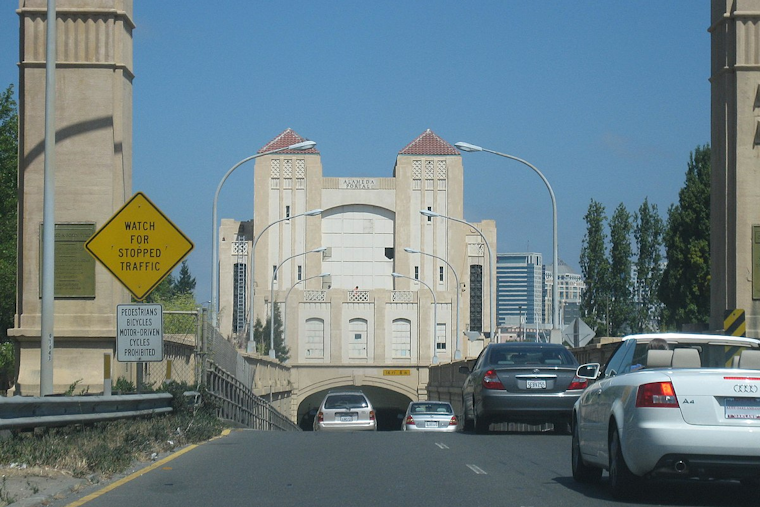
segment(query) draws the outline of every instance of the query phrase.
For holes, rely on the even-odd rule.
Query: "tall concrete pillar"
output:
[[[746,336],[760,337],[760,0],[713,0],[711,7],[711,39],[712,53],[711,76],[712,103],[711,124],[711,167],[712,171],[711,194],[711,329],[723,329],[724,310],[739,308],[746,310]]]
[[[130,301],[129,294],[114,277],[92,259],[84,249],[84,242],[116,212],[132,194],[132,32],[134,28],[132,0],[57,0],[56,115],[55,219],[56,225],[53,392],[59,393],[78,381],[77,391],[88,388],[93,392],[103,389],[103,354],[115,350],[115,306]],[[41,274],[41,229],[43,213],[44,118],[46,47],[46,0],[20,0],[18,12],[20,19],[19,108],[20,155],[19,172],[18,288],[15,327],[8,333],[19,342],[21,363],[18,385],[22,394],[34,395],[39,392],[40,372]],[[126,369],[115,366],[114,375],[122,374]]]

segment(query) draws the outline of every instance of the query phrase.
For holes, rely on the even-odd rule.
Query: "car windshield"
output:
[[[441,404],[421,403],[416,403],[412,405],[410,412],[412,414],[442,414],[449,415],[453,414],[452,408],[448,405]]]
[[[325,402],[324,409],[344,409],[367,408],[368,404],[366,398],[360,394],[337,394],[333,395],[329,395]]]
[[[760,349],[744,346],[740,344],[721,342],[698,342],[678,341],[669,342],[667,350],[652,350],[648,342],[642,341],[637,341],[630,359],[624,357],[620,368],[620,372],[634,371],[645,368],[660,367],[718,368],[749,368],[754,369],[758,367],[757,362],[760,357]]]
[[[530,347],[512,347],[502,349],[496,348],[491,353],[489,364],[507,366],[514,365],[518,366],[523,365],[540,365],[555,366],[559,365],[572,366],[577,364],[577,362],[572,354],[566,349],[559,347],[544,348]]]

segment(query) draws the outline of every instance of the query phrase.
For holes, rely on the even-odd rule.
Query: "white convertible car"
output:
[[[604,469],[608,470],[613,497],[624,498],[634,491],[638,482],[647,477],[665,477],[735,479],[756,487],[760,484],[760,340],[715,335],[665,334],[627,336],[603,367],[596,363],[581,365],[576,372],[579,377],[597,381],[589,386],[574,405],[572,424],[572,469],[574,479],[580,482],[596,482]]]

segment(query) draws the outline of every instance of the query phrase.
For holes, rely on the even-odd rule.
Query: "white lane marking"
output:
[[[472,464],[467,464],[466,466],[470,469],[476,474],[483,475],[487,475],[487,472],[486,472],[476,465]]]
[[[442,443],[435,443],[435,445],[439,447],[441,449],[449,449],[449,448],[446,444]]]

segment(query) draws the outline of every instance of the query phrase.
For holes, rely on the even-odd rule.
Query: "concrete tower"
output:
[[[55,206],[55,239],[54,392],[60,393],[77,380],[81,388],[102,389],[103,354],[115,350],[115,306],[129,301],[128,292],[84,251],[84,244],[131,195],[132,159],[132,33],[132,0],[57,0],[57,52]],[[39,393],[40,374],[41,274],[41,232],[43,208],[44,127],[46,44],[46,0],[19,0],[20,27],[19,128],[20,133],[18,279],[17,311],[14,328],[8,333],[19,342],[21,364],[18,385],[23,395]]]

